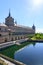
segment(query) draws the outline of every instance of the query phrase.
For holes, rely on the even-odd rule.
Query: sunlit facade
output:
[[[12,18],[10,12],[9,13],[8,17],[5,18],[5,24],[0,24],[0,39],[1,41],[0,42],[9,41],[16,40],[20,39],[27,38],[28,34],[35,34],[35,26],[33,25],[32,27],[28,27],[16,24],[18,23],[16,22],[14,22],[14,18]]]

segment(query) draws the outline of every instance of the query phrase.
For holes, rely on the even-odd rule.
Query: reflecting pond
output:
[[[35,44],[30,44],[25,47],[22,49],[16,52],[14,56],[15,59],[24,63],[27,65],[43,65],[43,43],[33,43]]]

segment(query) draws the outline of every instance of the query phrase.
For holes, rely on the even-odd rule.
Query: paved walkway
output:
[[[6,64],[11,65],[16,65],[12,63],[11,62],[0,57],[0,59],[6,63]]]
[[[24,42],[28,40],[28,38],[24,39],[14,41],[3,43],[0,44],[0,49],[5,48],[7,47],[15,44],[20,45],[20,43]]]
[[[10,46],[15,44],[15,41],[14,44],[12,40],[11,42],[1,43],[0,45],[0,49],[3,48]]]

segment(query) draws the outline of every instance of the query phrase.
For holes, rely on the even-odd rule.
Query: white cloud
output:
[[[43,33],[43,29],[38,28],[37,30],[36,28],[36,33]]]

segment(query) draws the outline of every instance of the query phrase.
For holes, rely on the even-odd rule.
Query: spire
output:
[[[11,16],[10,12],[10,8],[9,11],[9,18]]]
[[[33,24],[32,28],[35,30],[35,25]]]

